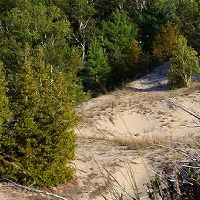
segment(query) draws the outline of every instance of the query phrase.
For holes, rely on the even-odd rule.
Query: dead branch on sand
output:
[[[40,193],[51,196],[64,200],[67,200],[67,198],[51,193],[44,191],[29,187],[21,185],[17,183],[16,183],[13,181],[6,178],[2,178],[1,180],[0,178],[0,181],[3,181],[11,183],[11,184],[13,184],[6,187],[11,187],[15,186],[32,192]]]

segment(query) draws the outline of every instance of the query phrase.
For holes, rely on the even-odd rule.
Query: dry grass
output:
[[[114,113],[116,114],[119,108],[121,107],[125,110],[132,110],[133,112],[138,111],[144,114],[152,114],[153,110],[155,115],[158,114],[158,118],[163,121],[162,126],[171,127],[171,122],[177,122],[172,115],[168,115],[168,110],[159,110],[155,111],[152,109],[158,105],[156,101],[160,101],[164,102],[166,98],[172,97],[176,98],[177,97],[183,96],[184,99],[188,94],[190,99],[195,93],[200,91],[200,84],[194,84],[192,87],[169,91],[165,91],[146,93],[140,93],[129,90],[125,90],[109,94],[110,98],[96,102],[91,109],[87,111],[86,117],[89,116],[91,125],[94,121],[96,116],[99,118],[105,114],[110,115]],[[151,154],[153,165],[160,166],[160,170],[164,167],[173,167],[173,162],[176,158],[176,162],[183,160],[183,155],[178,152],[171,153],[176,149],[191,151],[189,150],[194,149],[194,138],[190,137],[181,138],[177,141],[173,140],[173,147],[171,143],[170,138],[166,139],[165,137],[150,136],[146,133],[144,137],[139,134],[136,134],[131,137],[124,137],[120,136],[112,137],[114,139],[106,138],[102,135],[111,135],[108,131],[102,128],[102,130],[97,130],[101,133],[102,137],[98,138],[94,137],[91,139],[97,140],[108,141],[113,142],[117,144],[115,147],[119,145],[123,147],[123,149],[128,150],[137,150],[134,152],[138,152],[143,155],[148,152]],[[91,197],[99,195],[99,188],[91,193]],[[105,153],[105,149],[100,146],[96,148],[100,153]],[[198,143],[200,142],[200,136],[195,138],[195,142]],[[195,154],[192,150],[190,154]],[[96,107],[99,103],[100,107]],[[94,177],[91,175],[92,178],[96,178]]]
[[[188,88],[182,88],[174,90],[171,90],[169,94],[171,96],[169,96],[170,98],[183,95],[188,95],[192,94],[196,92],[199,92],[200,90],[200,83],[193,83],[193,85]]]
[[[139,150],[143,150],[148,148],[151,147],[153,148],[155,145],[156,144],[161,143],[159,144],[167,145],[165,144],[169,142],[165,139],[166,138],[155,136],[151,136],[147,135],[143,136],[143,137],[138,134],[135,134],[135,136],[129,138],[121,137],[116,137],[112,140],[115,142],[121,145],[126,147],[128,151],[129,150],[132,149]]]
[[[199,168],[199,163],[193,160],[194,158],[196,159],[200,157],[200,148],[199,144],[200,138],[200,133],[188,133],[186,136],[178,139],[168,136],[167,140],[163,138],[141,138],[140,135],[135,135],[135,138],[120,138],[122,137],[115,138],[115,142],[119,143],[121,145],[126,146],[127,150],[132,149],[141,150],[141,149],[154,146],[157,150],[155,155],[151,154],[152,159],[154,166],[156,161],[160,167],[160,170],[167,170],[166,174],[167,180],[164,176],[164,174],[159,175],[162,179],[163,184],[167,184],[168,179],[170,176],[174,184],[174,188],[176,193],[176,188],[180,189],[179,181],[181,181],[176,173],[180,173],[182,176],[180,169],[188,170],[188,173],[190,173],[190,164],[192,168],[199,176],[200,172],[195,168],[196,164]],[[156,193],[157,197],[156,199],[160,199],[158,191],[152,193]],[[194,179],[195,184],[199,185],[199,179],[194,178],[198,181],[197,183]],[[163,190],[163,185],[161,185],[159,190]],[[184,191],[188,191],[182,187],[181,190]],[[189,174],[187,179],[190,180]],[[132,199],[140,199],[140,197]],[[176,195],[180,197],[178,193]],[[190,194],[191,197],[194,194]],[[194,168],[192,167],[194,163]],[[160,173],[155,171],[155,173]],[[186,168],[183,167],[186,166]],[[154,190],[154,188],[151,189]]]

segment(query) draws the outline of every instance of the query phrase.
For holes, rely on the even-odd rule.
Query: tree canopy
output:
[[[171,62],[171,66],[169,72],[169,84],[171,88],[188,87],[191,85],[193,76],[194,75],[199,72],[200,72],[199,60],[197,56],[197,52],[191,47],[187,45],[187,39],[180,35],[174,43],[173,47],[172,56],[170,60]]]
[[[160,62],[165,62],[169,60],[171,56],[173,48],[173,44],[178,37],[180,33],[180,29],[179,28],[177,25],[173,25],[172,22],[167,22],[164,27],[163,25],[162,28],[161,33],[157,34],[155,37],[153,44],[153,55],[158,58]]]

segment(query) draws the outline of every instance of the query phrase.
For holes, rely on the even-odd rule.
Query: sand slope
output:
[[[184,111],[178,108],[171,108],[168,102],[169,97],[187,108],[191,108],[200,112],[200,95],[199,90],[191,93],[191,89],[182,89],[170,92],[167,83],[167,74],[170,63],[168,62],[161,66],[157,67],[153,72],[148,75],[125,86],[125,87],[110,94],[93,99],[78,106],[77,111],[79,114],[84,116],[82,121],[76,131],[80,137],[93,139],[98,138],[103,141],[107,140],[118,141],[123,140],[127,141],[131,140],[148,142],[159,140],[168,140],[170,135],[176,138],[181,138],[188,137],[188,132],[199,131],[196,118]],[[102,144],[97,147],[95,144],[84,152],[92,150],[86,154],[88,155],[92,153],[94,157],[89,165],[95,166],[97,161],[99,166],[112,172],[117,180],[124,185],[131,194],[133,193],[125,177],[129,175],[126,164],[131,163],[130,165],[135,177],[137,185],[139,189],[141,199],[147,199],[146,190],[147,188],[142,185],[149,181],[153,173],[146,168],[154,168],[156,164],[147,159],[148,155],[154,153],[147,150],[131,150],[126,146],[123,151],[123,156],[118,151],[119,146],[116,142],[111,150],[109,149],[110,145],[101,153],[94,148],[104,148]],[[81,159],[75,162],[78,168],[82,170],[89,169],[85,163]],[[91,198],[86,195],[82,199],[103,199],[103,197],[98,196]],[[98,177],[91,179],[99,186]],[[92,171],[88,170],[85,174],[89,175]],[[79,146],[81,150],[83,144],[81,142]],[[96,171],[93,169],[98,175],[98,167]],[[124,194],[126,199],[130,199]],[[115,161],[112,156],[116,157]]]

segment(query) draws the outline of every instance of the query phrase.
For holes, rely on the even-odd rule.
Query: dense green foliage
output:
[[[156,35],[160,30],[162,26],[163,25],[165,24],[167,20],[167,16],[162,13],[162,11],[156,8],[150,3],[147,4],[147,9],[144,9],[144,11],[140,13],[138,17],[139,35],[139,39],[141,43],[143,51],[146,53],[152,53],[153,47],[152,49],[152,44]]]
[[[8,85],[7,81],[6,80],[5,71],[3,67],[3,64],[0,60],[0,148],[3,143],[2,138],[5,133],[5,132],[7,128],[6,128],[11,117],[12,117],[11,112],[9,108],[9,103],[8,99],[6,95],[8,91],[7,85]],[[2,153],[0,149],[1,154],[2,156]]]
[[[121,80],[125,80],[126,78],[127,73],[125,59],[128,52],[131,40],[136,37],[137,33],[137,29],[135,25],[136,24],[131,23],[130,19],[128,17],[125,12],[124,12],[117,9],[112,13],[112,18],[108,22],[104,22],[103,26],[104,32],[104,38],[105,48],[107,49],[108,55],[108,60],[110,67],[111,65],[112,73],[112,78],[116,84],[120,82]]]
[[[158,58],[161,63],[169,60],[171,56],[173,48],[173,44],[176,39],[178,38],[180,31],[179,27],[177,25],[173,25],[171,22],[167,22],[167,24],[166,25],[162,27],[161,33],[157,34],[153,43],[153,55],[157,58]]]
[[[84,81],[88,86],[89,84],[89,83],[94,85],[96,90],[100,89],[103,91],[105,88],[106,90],[106,82],[108,78],[109,72],[110,74],[111,69],[108,63],[108,60],[107,55],[104,51],[104,49],[101,44],[102,42],[95,37],[93,38],[88,51],[87,60],[88,60],[86,65],[85,68]]]
[[[125,60],[125,69],[124,69],[126,73],[126,77],[131,79],[132,78],[136,78],[133,76],[137,76],[138,72],[142,71],[139,69],[139,65],[141,57],[141,52],[142,54],[141,48],[138,43],[136,39],[135,41],[134,37],[133,39],[131,39],[129,46],[127,50],[127,52]]]
[[[170,60],[171,62],[171,66],[169,72],[169,84],[171,88],[188,87],[191,85],[193,76],[199,72],[200,72],[199,60],[197,56],[197,52],[193,49],[192,48],[187,46],[187,40],[183,36],[179,36],[177,40],[174,43],[173,47],[172,56]]]
[[[200,2],[194,0],[174,1],[158,0],[142,1],[122,0],[116,1],[112,0],[98,0],[94,1],[80,0],[71,1],[67,0],[57,0],[53,1],[47,0],[14,0],[8,1],[0,0],[0,61],[1,91],[0,96],[1,110],[0,147],[1,157],[0,174],[24,183],[45,186],[55,185],[69,180],[73,175],[73,170],[68,164],[74,157],[76,138],[73,131],[77,121],[74,111],[74,106],[86,99],[83,90],[95,93],[105,92],[118,86],[129,80],[134,79],[140,74],[149,70],[154,59],[153,53],[163,61],[171,57],[172,66],[169,84],[173,87],[190,86],[191,75],[198,71],[196,52],[190,48],[186,47],[184,41],[179,45],[175,45],[171,55],[173,41],[178,33],[172,34],[174,28],[187,38],[189,44],[199,52],[200,46],[199,38]],[[160,45],[168,51],[156,53],[155,49],[160,49]],[[184,47],[185,54],[181,53],[177,47]],[[186,64],[183,73],[183,65],[178,65],[184,60]],[[165,25],[167,21],[171,21],[173,25]],[[180,59],[184,55],[187,59]]]
[[[36,50],[36,56],[33,62],[31,58],[28,46],[26,46],[24,50],[24,61],[17,74],[19,84],[17,88],[17,93],[11,101],[11,107],[16,121],[15,128],[12,136],[4,135],[2,147],[4,154],[0,169],[4,176],[13,180],[19,181],[27,185],[33,184],[41,186],[46,186],[57,185],[63,182],[69,181],[73,176],[73,169],[67,165],[74,158],[74,154],[76,143],[76,138],[73,129],[75,127],[77,120],[73,108],[74,104],[70,96],[70,89],[68,92],[63,74],[51,65],[47,64],[43,61],[43,55],[42,48],[38,47]]]

